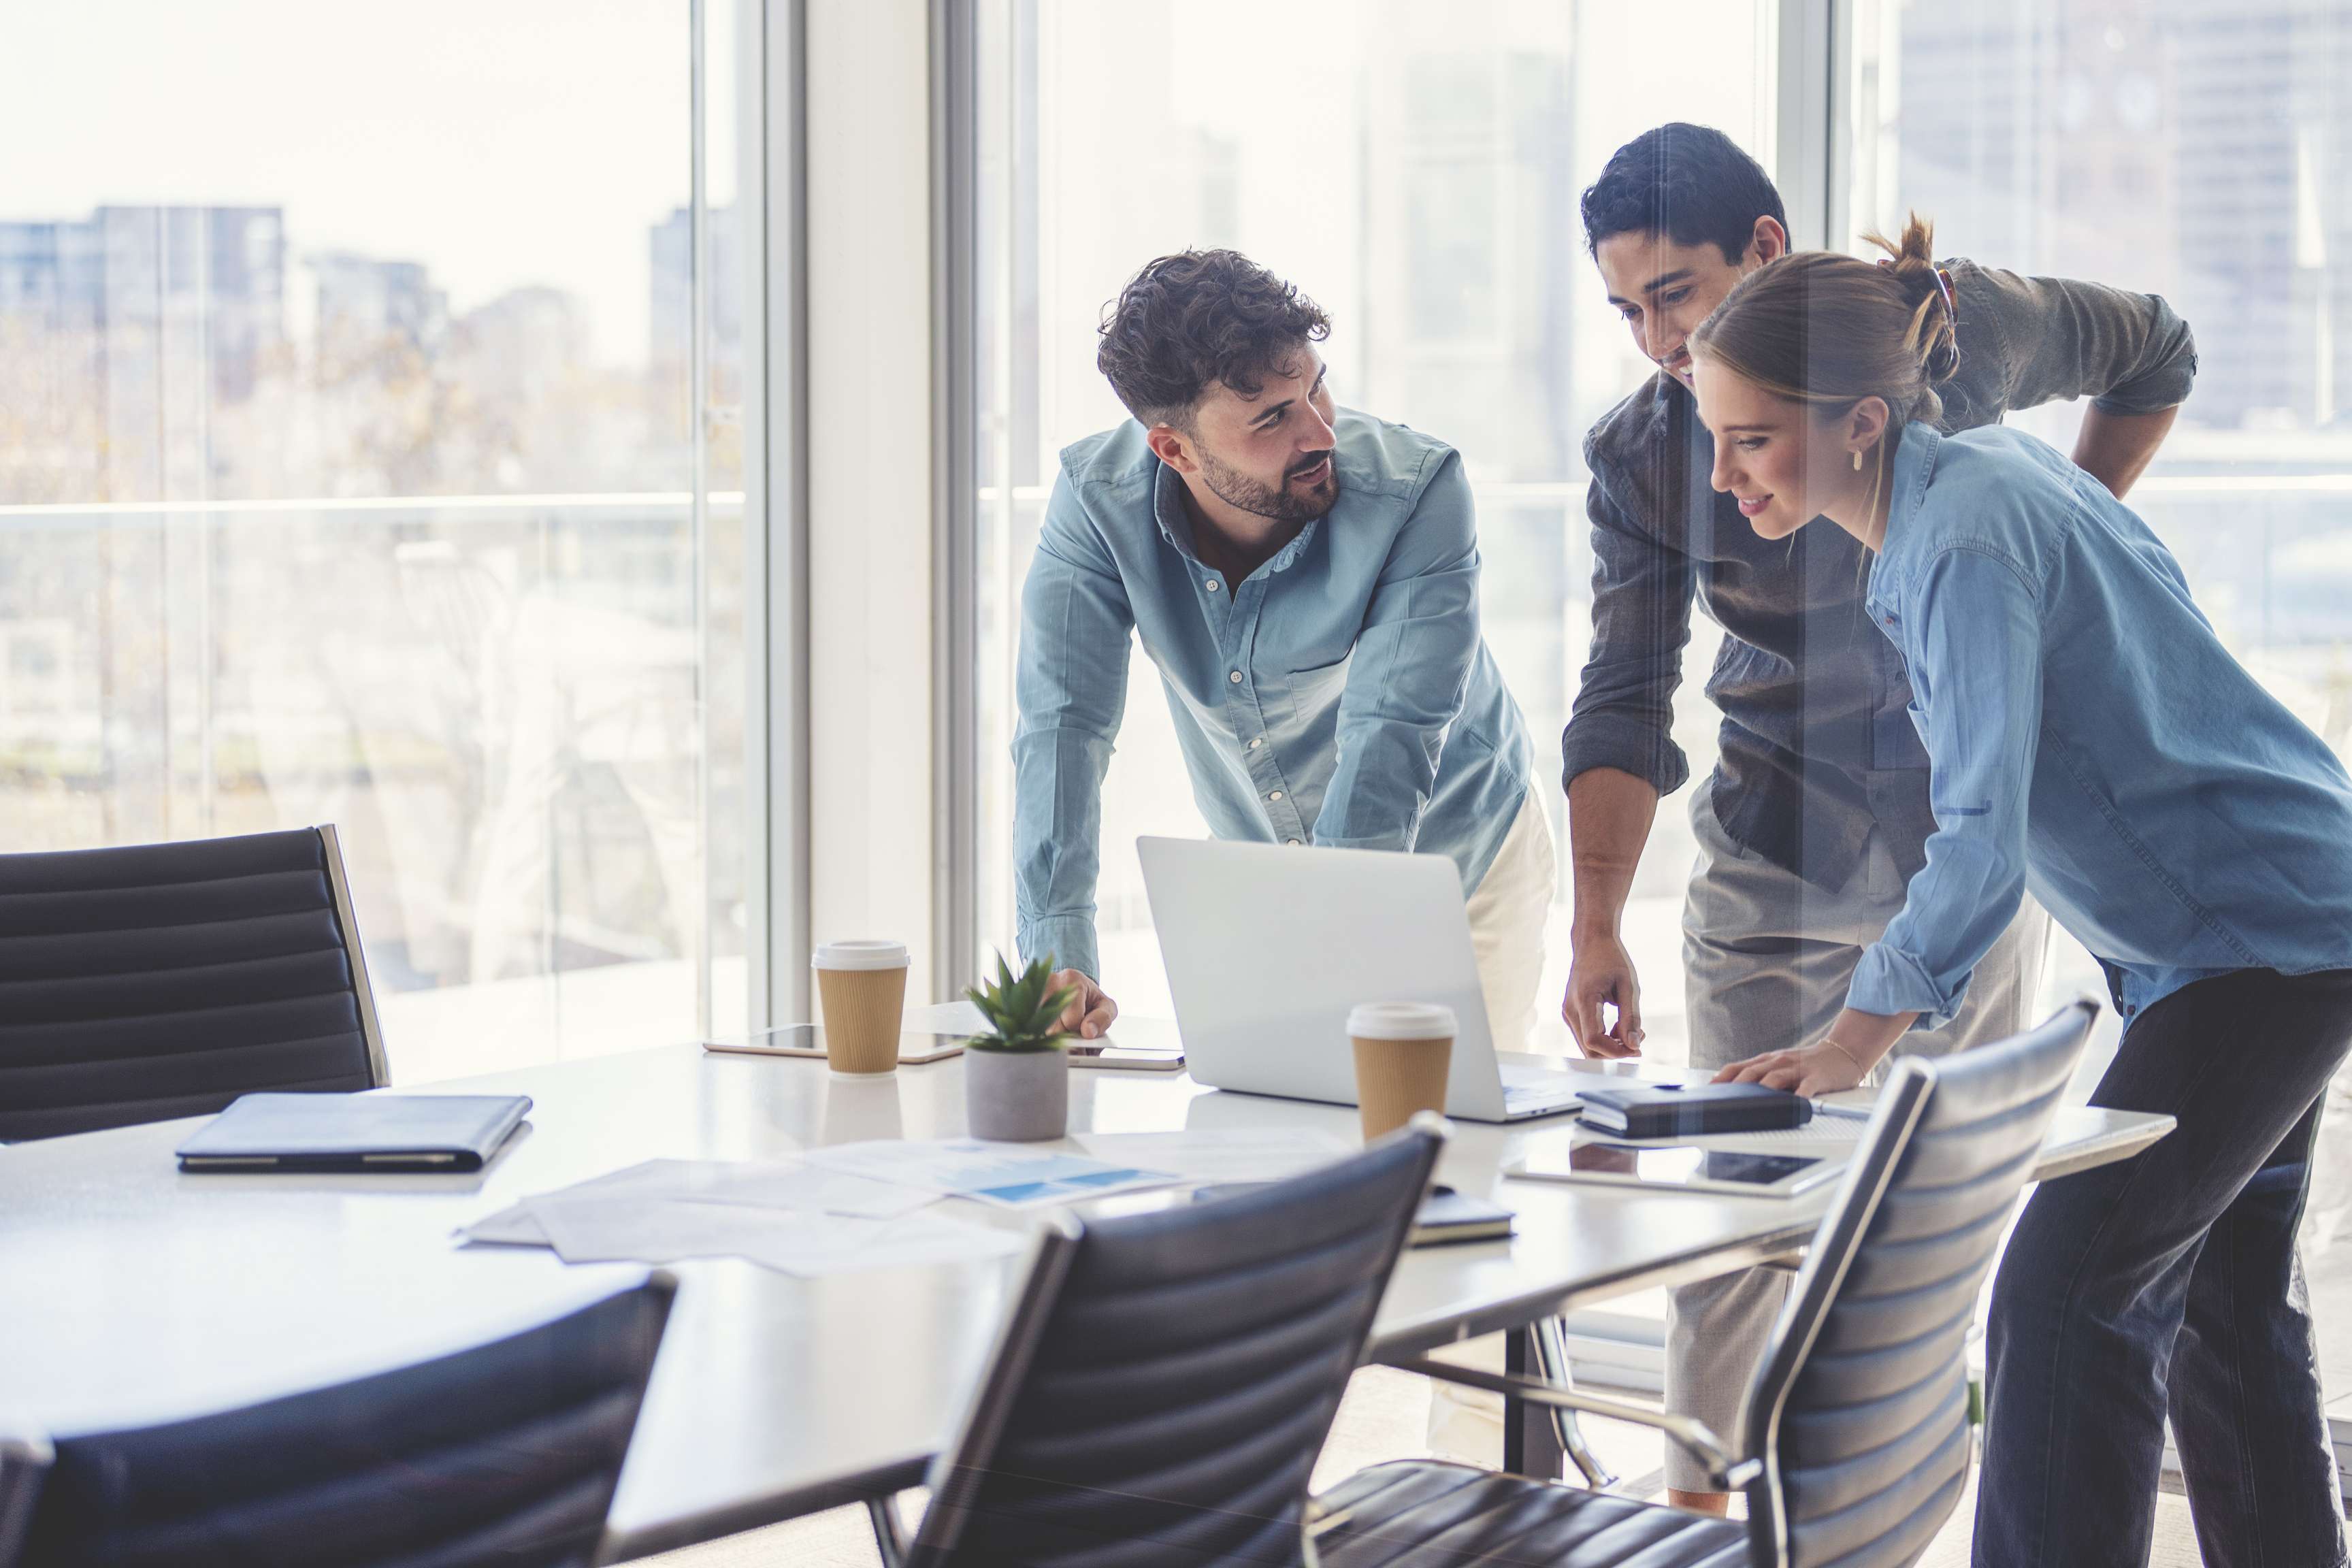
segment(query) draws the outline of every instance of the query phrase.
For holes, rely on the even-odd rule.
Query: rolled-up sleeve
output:
[[[2196,342],[2188,324],[2163,298],[2078,280],[2024,276],[1991,268],[1979,268],[1966,308],[1979,300],[1996,314],[2010,368],[2005,404],[2021,410],[2052,401],[2090,396],[2104,412],[2126,415],[2154,413],[2177,406],[2189,399],[2197,369]]]
[[[1462,710],[1480,637],[1478,590],[1480,565],[1471,491],[1457,454],[1445,450],[1381,568],[1356,641],[1337,721],[1338,760],[1312,832],[1315,844],[1333,847],[1408,850],[1414,848],[1450,728]]]
[[[1917,622],[1907,655],[1916,700],[1925,706],[1932,807],[1937,826],[1925,846],[1926,864],[1908,884],[1905,904],[1880,941],[1860,955],[1847,1005],[1873,1015],[1921,1014],[1916,1027],[1939,1027],[1958,1014],[1973,969],[2012,921],[2025,892],[2029,792],[2042,709],[2039,602],[2026,580],[2006,559],[1962,546],[1931,562],[1905,612]]]
[[[1598,467],[1587,490],[1594,564],[1592,596],[1593,639],[1562,741],[1564,789],[1582,772],[1597,767],[1612,767],[1644,779],[1663,796],[1679,788],[1690,775],[1685,753],[1672,739],[1673,697],[1681,679],[1682,652],[1688,639],[1696,572],[1690,558],[1635,526],[1614,500]]]
[[[1024,960],[1045,958],[1099,978],[1095,923],[1101,788],[1123,715],[1133,615],[1115,562],[1090,522],[1070,478],[1062,476],[1048,503],[1039,543],[1024,585],[1016,676],[1013,839],[1017,943]]]

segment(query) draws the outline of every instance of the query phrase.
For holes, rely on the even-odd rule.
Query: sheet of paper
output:
[[[858,1270],[943,1263],[1004,1256],[1024,1247],[1019,1234],[924,1212],[884,1219],[848,1217],[809,1211],[766,1209],[692,1200],[631,1197],[570,1199],[559,1195],[527,1201],[557,1253],[568,1262],[632,1261],[663,1263],[698,1258],[735,1257],[796,1277],[814,1277]]]
[[[689,1201],[870,1218],[893,1218],[936,1202],[940,1194],[925,1188],[796,1163],[790,1166],[742,1166],[715,1173],[679,1196]]]
[[[897,1217],[938,1201],[937,1191],[809,1166],[800,1162],[709,1162],[656,1159],[541,1197],[596,1202],[632,1199],[700,1203],[877,1219]],[[528,1199],[466,1226],[460,1233],[469,1241],[500,1245],[549,1245],[551,1238]]]
[[[810,1151],[808,1163],[839,1172],[916,1186],[1005,1207],[1025,1209],[1176,1183],[1180,1178],[1172,1172],[1112,1163],[1055,1149],[964,1139],[931,1142],[877,1141],[837,1145]]]
[[[1188,1181],[1213,1183],[1276,1181],[1335,1161],[1352,1152],[1351,1145],[1336,1134],[1321,1131],[1255,1128],[1160,1132],[1082,1133],[1076,1138],[1091,1154],[1108,1163],[1171,1172]]]
[[[802,1278],[895,1268],[936,1266],[1009,1256],[1022,1251],[1028,1244],[1023,1233],[953,1219],[940,1212],[926,1210],[883,1221],[827,1217],[828,1234],[822,1238],[809,1233],[776,1237],[772,1244],[740,1253],[756,1263]]]

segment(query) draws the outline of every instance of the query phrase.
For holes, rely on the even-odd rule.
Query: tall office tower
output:
[[[207,429],[213,411],[249,400],[285,346],[285,240],[280,209],[254,207],[109,206],[82,221],[0,224],[0,338],[5,344],[7,401],[53,439],[13,446],[8,491],[64,500],[134,500],[207,493],[215,464]]]
[[[69,222],[0,222],[0,502],[38,503],[89,499],[98,487],[103,268],[95,225]]]
[[[2313,429],[2339,421],[2352,379],[2352,286],[2338,260],[2352,237],[2352,110],[2340,86],[2352,73],[2352,0],[2008,0],[1986,8],[1911,5],[1900,10],[1899,203],[1934,216],[1947,249],[2026,269],[2100,278],[2166,293],[2197,328],[2201,368],[2189,416],[2206,426]]]
[[[1485,479],[1548,480],[1575,469],[1580,432],[1561,416],[1570,396],[1571,278],[1583,260],[1578,237],[1570,75],[1574,22],[1568,7],[1541,16],[1496,11],[1444,16],[1409,0],[1382,0],[1381,32],[1412,41],[1367,56],[1362,100],[1395,110],[1367,115],[1356,153],[1365,197],[1363,311],[1372,401],[1438,434],[1477,432],[1476,465]]]
[[[656,426],[683,443],[688,431],[688,371],[691,361],[694,270],[691,209],[681,206],[648,228],[649,307],[646,366]],[[738,208],[729,205],[709,209],[706,235],[710,252],[709,266],[709,380],[705,401],[724,405],[740,405],[743,363],[741,238]]]
[[[328,375],[330,364],[363,364],[388,353],[428,361],[440,351],[449,326],[446,293],[434,285],[427,268],[419,262],[383,259],[341,250],[310,255],[303,259],[315,287],[314,340],[320,375]]]
[[[275,207],[105,206],[93,215],[103,270],[100,308],[104,370],[102,389],[108,499],[191,498],[210,494],[217,462],[210,427],[215,411],[247,400],[285,352],[286,246],[282,210]]]

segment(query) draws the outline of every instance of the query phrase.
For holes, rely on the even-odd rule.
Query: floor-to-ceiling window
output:
[[[1916,0],[1860,0],[1854,14],[1854,228],[1895,223],[1910,208],[1935,220],[1940,250],[2020,270],[2095,279],[2163,294],[2192,325],[2200,358],[2196,385],[2162,454],[2129,498],[2181,562],[2200,604],[2236,656],[2338,752],[2352,757],[2352,0],[1997,0],[1961,8]],[[2340,1082],[2322,1134],[2305,1239],[2333,1413],[2352,1420],[2352,1093]],[[2012,421],[2068,449],[2081,408],[2061,405]],[[2089,957],[2062,936],[2053,958],[2060,979],[2098,985]]]
[[[1541,798],[1559,821],[1559,738],[1589,639],[1590,574],[1580,442],[1587,426],[1650,373],[1604,298],[1584,247],[1575,201],[1614,147],[1653,123],[1684,118],[1716,123],[1768,159],[1774,6],[1766,0],[1689,0],[1643,7],[1551,0],[1491,0],[1434,7],[1402,0],[1205,1],[1179,9],[1068,0],[982,0],[980,44],[980,854],[982,942],[1011,946],[1011,691],[1020,591],[1061,447],[1127,417],[1093,366],[1103,305],[1145,260],[1189,246],[1236,247],[1297,283],[1333,316],[1325,353],[1339,402],[1433,434],[1461,449],[1479,505],[1485,631],[1529,723]],[[1139,657],[1105,797],[1099,920],[1105,983],[1130,1011],[1165,1014],[1168,998],[1132,842],[1139,833],[1202,833],[1155,672]],[[1666,975],[1679,964],[1677,910],[1692,847],[1678,813],[1663,811],[1627,924],[1644,973]],[[1714,757],[1714,716],[1694,694],[1679,713],[1678,736],[1701,768]],[[1669,1046],[1678,1030],[1678,986],[1651,991],[1650,1033]],[[1556,919],[1549,995],[1565,978],[1566,920]],[[1703,670],[1714,632],[1702,625],[1689,668]]]
[[[693,88],[698,9],[682,0],[318,6],[287,0],[95,0],[12,14],[0,72],[0,849],[61,848],[335,823],[341,828],[397,1081],[683,1037],[744,1011],[742,278],[734,175],[733,6],[709,7],[703,92]]]

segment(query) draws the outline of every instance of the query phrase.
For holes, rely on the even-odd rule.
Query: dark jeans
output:
[[[2176,1116],[2178,1129],[2135,1159],[2044,1184],[2026,1207],[2000,1265],[1989,1329],[1988,1425],[1972,1562],[1979,1568],[2141,1568],[2149,1560],[2165,1417],[2170,1415],[2207,1568],[2335,1568],[2345,1561],[2342,1517],[2318,1385],[2311,1323],[2295,1247],[2323,1089],[2352,1042],[2352,970],[2294,977],[2252,970],[2198,983],[2147,1008],[2129,1027],[2093,1103]]]

